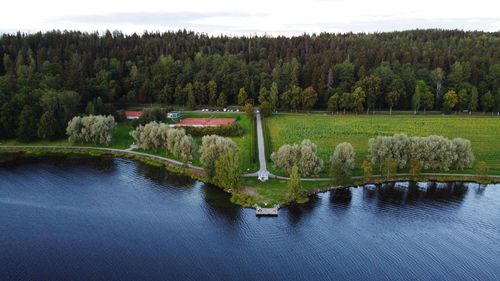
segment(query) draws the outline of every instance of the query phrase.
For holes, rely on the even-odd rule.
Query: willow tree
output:
[[[298,201],[301,199],[302,195],[302,188],[300,179],[299,168],[295,165],[291,168],[290,177],[287,184],[289,201]]]
[[[332,174],[335,178],[340,184],[344,184],[351,180],[351,172],[355,165],[355,154],[354,149],[350,143],[343,142],[337,145],[335,149],[333,154],[330,159]]]
[[[234,141],[229,138],[227,138],[215,135],[211,135],[202,137],[202,145],[199,151],[200,153],[200,161],[203,166],[208,177],[212,179],[215,174],[215,164],[217,160],[222,155],[228,153],[232,151],[239,153],[238,147]]]
[[[219,157],[215,162],[215,168],[214,183],[226,190],[236,191],[240,188],[241,174],[241,164],[239,151],[231,150],[219,156]]]

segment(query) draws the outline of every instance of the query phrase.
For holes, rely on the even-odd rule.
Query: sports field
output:
[[[358,167],[367,156],[368,152],[368,140],[378,135],[392,135],[398,133],[404,133],[410,136],[427,136],[432,134],[445,136],[449,138],[462,137],[470,140],[477,160],[486,162],[490,169],[490,174],[500,174],[500,117],[485,115],[470,116],[466,115],[451,115],[447,116],[439,115],[339,115],[315,114],[278,114],[267,118],[268,131],[273,152],[282,145],[288,143],[298,143],[307,138],[318,145],[318,155],[327,162],[334,150],[336,145],[342,142],[349,142],[355,147],[356,157]]]

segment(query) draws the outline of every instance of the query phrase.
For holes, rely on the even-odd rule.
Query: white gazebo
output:
[[[269,178],[269,172],[267,171],[259,171],[258,174],[258,179],[262,182],[264,182],[268,180]]]

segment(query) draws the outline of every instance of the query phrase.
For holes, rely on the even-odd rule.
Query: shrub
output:
[[[240,137],[244,135],[244,129],[239,123],[234,123],[229,125],[212,127],[182,127],[185,129],[186,133],[191,135],[195,137],[201,137],[207,135],[216,135],[230,137]]]

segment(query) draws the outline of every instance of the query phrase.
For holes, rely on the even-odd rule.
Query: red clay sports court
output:
[[[175,126],[183,126],[204,127],[211,127],[229,125],[237,121],[236,120],[235,118],[186,118],[175,124],[177,125]]]

